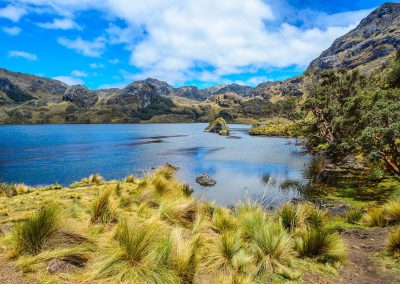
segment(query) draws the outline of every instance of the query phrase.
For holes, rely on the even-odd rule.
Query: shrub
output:
[[[400,227],[397,228],[389,233],[387,248],[388,251],[392,254],[396,255],[400,255]]]
[[[333,263],[338,262],[342,262],[346,259],[347,253],[347,249],[344,242],[337,233],[328,230],[323,228],[312,228],[305,232],[302,232],[296,240],[296,245],[295,247],[300,256],[305,257],[316,257],[325,262],[329,262]]]
[[[17,225],[14,231],[15,245],[16,252],[26,252],[34,255],[39,253],[43,248],[47,241],[51,239],[56,233],[60,231],[61,227],[61,212],[59,208],[55,206],[48,206],[41,209],[31,217],[22,223]]]
[[[91,219],[91,223],[101,223],[105,224],[111,222],[113,218],[110,207],[110,203],[109,199],[111,192],[110,190],[105,191],[99,195],[93,203],[90,210]]]
[[[347,222],[354,224],[359,222],[362,218],[363,214],[362,210],[358,209],[351,209],[346,212],[346,218]]]
[[[110,247],[106,254],[106,258],[93,273],[93,278],[112,283],[120,282],[129,283],[179,283],[179,279],[175,272],[167,265],[171,250],[171,243],[169,238],[160,230],[160,224],[152,220],[145,223],[134,223],[130,225],[125,221],[119,223],[114,238],[117,242],[117,246]]]
[[[372,227],[376,226],[379,227],[383,227],[387,224],[386,223],[384,216],[384,212],[382,208],[372,208],[363,216],[362,221],[368,226]]]

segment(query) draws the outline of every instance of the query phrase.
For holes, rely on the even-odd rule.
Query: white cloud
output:
[[[89,67],[93,69],[96,69],[105,68],[105,65],[101,63],[93,63],[89,64]]]
[[[115,58],[108,61],[111,65],[112,64],[115,65],[121,63],[121,61],[117,58]]]
[[[15,50],[11,50],[10,52],[9,50],[8,56],[12,58],[23,58],[30,61],[34,61],[38,60],[38,58],[36,54],[31,53],[23,51]]]
[[[98,37],[92,41],[88,41],[84,40],[80,37],[79,37],[74,40],[69,39],[64,37],[60,37],[58,40],[58,43],[68,48],[73,50],[86,56],[93,57],[98,57],[104,52],[105,48],[105,38],[103,37]]]
[[[74,70],[71,72],[71,76],[72,75],[76,77],[86,77],[89,75],[85,72],[80,70]]]
[[[41,23],[37,23],[38,26],[45,29],[52,29],[67,30],[76,29],[80,30],[81,28],[80,26],[71,19],[67,18],[62,18],[64,19],[55,19],[51,22]]]
[[[82,79],[69,76],[57,76],[52,78],[52,79],[58,80],[66,84],[71,86],[72,85],[83,85],[84,83]]]
[[[26,13],[27,15],[27,11],[25,8],[17,6],[9,5],[5,7],[0,9],[0,17],[8,19],[14,22],[18,22]]]
[[[104,31],[99,31],[99,35],[106,33],[107,37],[99,37],[92,42],[79,38],[73,40],[60,37],[59,42],[63,45],[87,56],[98,57],[105,51],[107,39],[109,44],[122,44],[130,53],[130,63],[139,69],[139,73],[129,76],[133,79],[149,77],[154,77],[174,84],[192,79],[217,81],[227,75],[256,72],[260,69],[281,68],[292,66],[304,68],[337,38],[351,30],[370,10],[352,11],[329,15],[325,13],[308,10],[298,11],[283,0],[145,0],[73,0],[69,1],[57,0],[18,0],[26,3],[50,7],[59,14],[63,15],[68,12],[72,18],[74,13],[89,9],[98,9],[110,22],[117,17],[119,25],[112,24]],[[302,22],[300,27],[293,24]]]
[[[12,27],[8,27],[4,26],[3,28],[2,26],[2,31],[12,36],[16,36],[20,34],[22,30],[22,29],[16,26]]]

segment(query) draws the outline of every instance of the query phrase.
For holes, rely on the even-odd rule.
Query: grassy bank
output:
[[[105,181],[97,174],[66,187],[56,185],[43,188],[30,188],[23,185],[2,185],[0,203],[1,253],[11,262],[21,269],[27,278],[36,280],[40,283],[76,283],[80,282],[101,283],[232,283],[303,282],[305,275],[312,273],[333,279],[337,273],[337,268],[346,264],[347,246],[338,233],[345,228],[372,225],[357,218],[349,219],[332,215],[307,203],[285,205],[276,211],[266,212],[258,204],[242,203],[230,209],[199,201],[192,197],[189,186],[177,182],[174,177],[175,169],[166,165],[141,179],[131,176],[122,181]],[[398,251],[397,234],[391,235],[392,243],[388,250],[393,253]],[[400,220],[400,215],[391,214],[390,220],[384,226],[391,226]],[[382,219],[387,220],[388,210]]]

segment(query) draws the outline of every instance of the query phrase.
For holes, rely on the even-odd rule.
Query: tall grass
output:
[[[231,213],[229,209],[220,207],[222,208],[218,208],[213,212],[212,221],[212,222],[216,229],[221,233],[230,230],[235,230],[237,227],[237,221],[233,215]]]
[[[253,238],[254,234],[258,228],[262,227],[266,219],[266,215],[262,207],[257,204],[249,202],[244,203],[239,203],[235,208],[236,217],[238,221],[238,225],[239,225],[245,239],[250,240]]]
[[[388,239],[387,250],[391,253],[398,256],[399,254],[400,256],[400,227],[397,228],[389,233]]]
[[[293,243],[289,234],[285,230],[281,223],[278,222],[268,221],[256,230],[253,240],[252,250],[257,260],[257,265],[260,271],[260,272],[269,273],[274,272],[276,267],[280,267],[282,263],[290,258],[293,254],[293,249],[292,251]]]
[[[135,283],[180,283],[179,278],[173,269],[166,264],[170,257],[171,249],[171,242],[164,232],[160,232],[160,224],[151,221],[144,223],[134,223],[130,225],[124,220],[118,226],[114,237],[118,245],[108,249],[106,258],[93,273],[93,278],[102,280],[110,283],[114,282]]]
[[[102,176],[101,176],[97,173],[95,174],[93,174],[89,176],[88,181],[88,182],[93,184],[100,185],[104,183],[104,180]]]
[[[308,203],[294,204],[288,203],[283,205],[281,209],[278,211],[278,215],[284,227],[288,230],[292,232],[298,230],[306,230],[309,226],[314,228],[323,226],[327,219],[327,212],[319,209]]]
[[[15,246],[15,252],[20,253],[26,252],[32,254],[38,254],[42,250],[45,245],[56,233],[60,231],[61,227],[61,212],[59,208],[55,206],[48,206],[41,209],[36,213],[32,216],[23,222],[16,225],[14,232]]]
[[[193,201],[183,201],[179,200],[175,200],[162,203],[159,208],[158,211],[161,218],[169,221],[173,224],[184,226],[188,226],[193,223],[196,217],[198,210],[198,206],[197,202]]]
[[[296,249],[300,256],[305,257],[315,257],[325,262],[329,262],[333,263],[346,261],[347,255],[347,249],[345,244],[338,234],[323,228],[314,228],[301,233],[299,237],[296,240]]]
[[[384,217],[384,210],[381,208],[372,208],[363,216],[362,220],[367,226],[374,227],[376,226],[380,227],[384,227],[386,225],[386,221]]]
[[[103,192],[96,198],[91,207],[90,210],[91,219],[90,220],[92,224],[97,223],[101,223],[105,224],[111,222],[113,219],[113,217],[110,206],[110,201],[109,199],[111,192],[110,190],[106,190]]]
[[[394,201],[390,201],[383,206],[384,216],[388,224],[392,225],[400,223],[400,200],[392,200]]]

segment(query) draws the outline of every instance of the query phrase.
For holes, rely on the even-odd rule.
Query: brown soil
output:
[[[319,283],[323,284],[354,283],[370,284],[379,283],[379,284],[400,283],[400,277],[397,273],[388,271],[383,271],[380,266],[373,258],[376,254],[384,252],[388,233],[388,229],[384,228],[378,228],[366,231],[354,229],[343,232],[342,236],[348,245],[349,249],[349,261],[342,266],[339,270],[339,275],[335,277],[329,278],[325,276],[313,273],[306,274],[303,279],[304,283]]]
[[[4,257],[0,255],[0,283],[5,284],[31,284],[36,283],[24,277],[23,277],[22,273],[17,269],[16,268],[13,262],[7,261]]]

